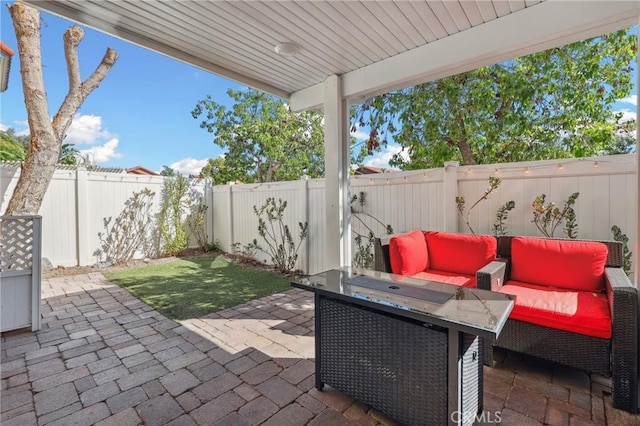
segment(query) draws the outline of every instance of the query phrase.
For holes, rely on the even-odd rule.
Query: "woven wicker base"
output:
[[[400,423],[410,425],[443,425],[449,423],[450,417],[448,405],[449,396],[448,330],[434,327],[428,329],[423,323],[379,312],[347,302],[320,296],[316,298],[316,336],[319,352],[316,361],[317,386],[327,384],[376,409]],[[467,419],[461,424],[472,424],[476,414],[481,408],[481,393],[479,353],[479,338],[465,334],[461,342],[462,360],[461,385],[462,413],[456,413],[456,418]],[[457,359],[452,365],[457,366]]]

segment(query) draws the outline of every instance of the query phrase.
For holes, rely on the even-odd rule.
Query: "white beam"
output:
[[[327,269],[351,265],[350,214],[349,193],[349,147],[347,134],[348,130],[348,111],[347,104],[342,98],[340,77],[333,75],[327,78],[324,84],[324,99],[325,163],[326,207],[326,227],[325,264]]]
[[[321,83],[291,94],[289,101],[290,106],[293,111],[318,110],[322,108],[324,97],[324,91],[325,83]]]
[[[342,75],[344,97],[359,102],[363,98],[454,75],[481,67],[593,37],[637,25],[637,16],[640,10],[640,1],[569,1],[549,0],[467,30]],[[296,111],[317,108],[322,104],[322,98],[318,93],[319,87],[313,87],[291,94],[291,105]]]

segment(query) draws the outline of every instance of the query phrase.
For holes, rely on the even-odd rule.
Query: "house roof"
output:
[[[361,175],[374,174],[383,173],[384,171],[383,169],[371,166],[360,166],[362,167],[358,167],[355,171],[355,175]]]
[[[148,169],[141,166],[137,166],[130,168],[126,169],[126,173],[130,174],[143,175],[148,175],[159,176],[160,174],[151,170]]]
[[[7,91],[9,78],[11,62],[14,51],[0,40],[0,92]]]
[[[341,75],[343,98],[356,102],[364,97],[452,75],[486,65],[637,25],[640,1],[475,0],[425,1],[216,1],[144,2],[132,0],[102,1],[26,0],[43,10],[62,16],[223,76],[287,99],[294,110],[321,107],[324,97],[324,82],[329,75]],[[294,57],[276,54],[274,47],[283,42],[291,42],[300,49]]]

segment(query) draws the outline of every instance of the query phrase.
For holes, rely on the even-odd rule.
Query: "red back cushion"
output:
[[[478,235],[458,234],[428,231],[425,234],[429,255],[429,267],[438,270],[454,272],[469,275],[475,275],[477,271],[496,258],[497,246],[496,238],[488,235]]]
[[[551,240],[536,238],[514,237],[511,246],[511,279],[527,283],[557,287],[566,289],[599,292],[604,290],[604,270],[608,250],[605,244],[594,242],[563,240]]]
[[[391,237],[389,244],[389,254],[392,272],[396,274],[405,275],[413,275],[428,268],[429,262],[428,257],[427,246],[424,235],[421,231],[416,230],[407,234]]]

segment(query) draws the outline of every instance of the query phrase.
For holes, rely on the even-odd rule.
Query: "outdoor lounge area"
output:
[[[638,289],[638,242],[640,238],[640,164],[637,151],[618,155],[494,164],[481,161],[445,161],[441,169],[401,171],[384,177],[350,178],[351,107],[383,94],[639,25],[640,3],[632,1],[561,1],[557,0],[274,2],[191,1],[175,2],[25,0],[36,7],[283,99],[293,113],[312,110],[323,112],[324,178],[257,185],[234,183],[200,188],[208,201],[204,240],[229,253],[256,238],[255,207],[283,192],[292,197],[290,225],[310,230],[294,268],[309,276],[349,267],[354,261],[352,194],[368,192],[371,210],[382,224],[393,222],[396,233],[423,228],[455,233],[491,232],[495,209],[514,198],[518,205],[502,235],[534,235],[529,206],[538,198],[559,201],[581,194],[577,217],[581,225],[578,238],[609,240],[614,226],[624,229],[634,253],[633,279],[624,278],[626,287]],[[322,330],[319,282],[306,280],[307,289],[299,286],[195,318],[172,320],[99,272],[40,278],[41,259],[53,260],[52,266],[91,267],[106,218],[118,214],[131,191],[164,184],[162,177],[106,176],[83,166],[56,178],[48,193],[55,201],[55,215],[42,210],[42,247],[30,257],[28,297],[8,297],[3,289],[3,306],[26,316],[32,327],[4,332],[0,338],[1,372],[0,424],[9,425],[395,425],[399,416],[391,416],[331,387],[322,374],[338,370],[345,377],[364,364],[397,381],[398,371],[347,351],[341,368],[321,368],[323,343],[335,336],[330,362],[340,363],[340,344],[360,338],[359,347],[370,348],[360,329],[333,316],[334,328]],[[420,389],[444,395],[438,424],[571,425],[640,425],[637,402],[624,412],[613,396],[620,387],[637,398],[638,389],[624,374],[637,374],[637,355],[616,357],[619,333],[637,345],[638,331],[614,317],[621,316],[638,328],[637,309],[615,310],[604,294],[617,285],[601,281],[599,305],[616,328],[605,333],[603,346],[587,345],[588,356],[570,354],[571,363],[531,350],[521,334],[547,333],[546,323],[523,327],[509,316],[517,301],[508,294],[492,294],[506,304],[496,317],[481,292],[496,291],[493,274],[483,281],[474,270],[461,271],[433,268],[440,273],[465,273],[465,285],[444,291],[446,301],[474,302],[494,328],[455,323],[456,309],[448,328],[436,312],[419,312],[437,319],[433,322],[416,317],[410,306],[379,303],[382,317],[396,315],[387,308],[400,309],[413,328],[445,335],[443,344],[426,344],[439,350],[438,386],[419,375]],[[377,346],[395,355],[411,343],[403,328],[365,321],[366,330],[384,330]],[[459,199],[488,198],[482,192],[490,179],[505,179],[500,196],[488,201],[476,219],[463,218]],[[465,397],[463,380],[475,381],[472,409],[478,408],[475,419],[459,419]],[[503,266],[499,283],[507,288],[506,279],[532,285],[555,288],[557,284],[526,279]],[[402,374],[422,373],[419,354],[401,367]],[[366,395],[369,383],[359,375],[350,395]],[[370,314],[372,300],[365,296],[353,304]],[[420,401],[416,387],[396,393],[394,402],[410,392]],[[100,186],[123,199],[108,198],[93,189]],[[463,371],[462,358],[472,358],[473,369]],[[592,357],[605,368],[584,366]],[[509,251],[511,266],[523,259]],[[414,273],[433,273],[425,264]],[[554,343],[568,335],[553,332]],[[518,314],[536,312],[520,305]],[[345,283],[341,279],[333,283],[342,292]],[[70,231],[53,219],[63,218]],[[111,190],[125,184],[129,192]],[[17,179],[17,166],[7,174]],[[431,403],[416,410],[432,410]],[[608,377],[611,363],[617,371]],[[40,238],[39,223],[33,233]],[[7,271],[21,277],[23,271]]]
[[[23,330],[6,333],[2,335],[2,425],[165,425],[257,425],[349,425],[396,424],[383,415],[328,387],[321,392],[314,388],[314,336],[313,297],[310,292],[293,289],[199,318],[175,323],[97,273],[43,279],[42,329],[37,332]],[[496,367],[484,367],[484,416],[478,424],[533,425],[635,425],[640,418],[611,407],[609,379],[509,352],[496,350]]]

